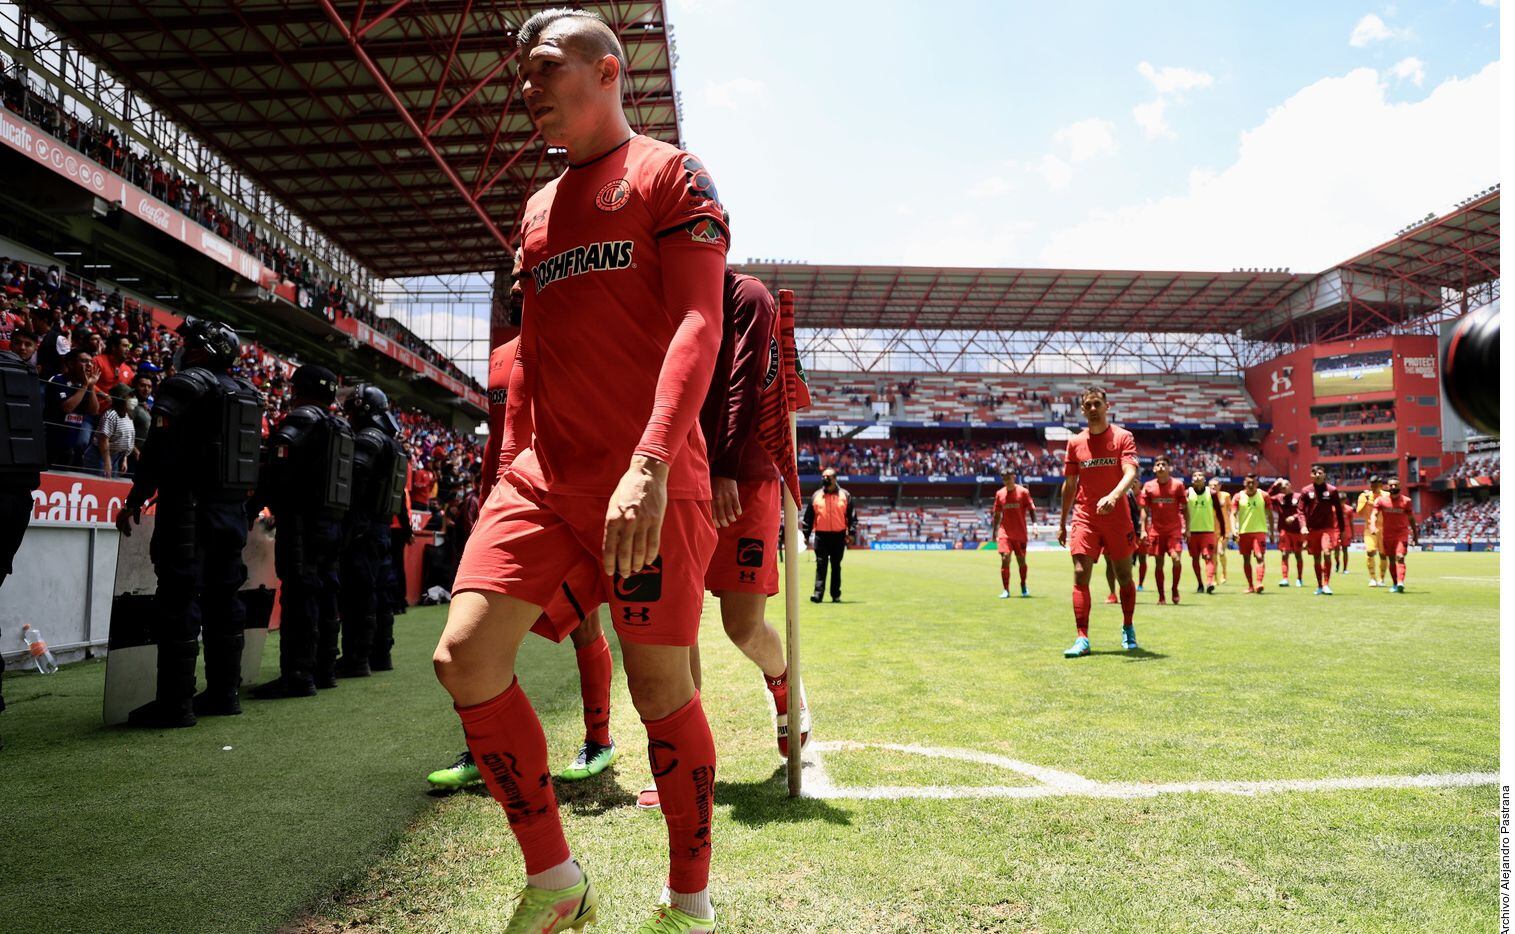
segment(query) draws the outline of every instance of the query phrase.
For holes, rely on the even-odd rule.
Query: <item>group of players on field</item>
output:
[[[1153,559],[1159,604],[1180,603],[1181,554],[1187,543],[1198,594],[1214,594],[1219,562],[1220,582],[1224,584],[1227,543],[1238,545],[1248,593],[1263,593],[1267,542],[1275,542],[1281,554],[1281,587],[1289,587],[1288,557],[1294,555],[1297,572],[1294,586],[1303,587],[1303,550],[1312,554],[1318,595],[1329,595],[1333,565],[1344,574],[1355,516],[1365,518],[1370,587],[1382,587],[1386,571],[1391,592],[1404,593],[1405,554],[1419,538],[1410,498],[1400,492],[1399,480],[1374,477],[1353,508],[1317,464],[1311,471],[1311,484],[1301,492],[1293,491],[1288,479],[1278,478],[1265,493],[1256,474],[1246,475],[1243,490],[1231,496],[1218,482],[1195,470],[1188,486],[1171,474],[1171,459],[1161,454],[1153,462],[1155,477],[1136,490],[1139,466],[1132,433],[1109,422],[1106,392],[1093,386],[1082,394],[1081,407],[1089,426],[1068,440],[1058,542],[1071,550],[1074,567],[1073,608],[1077,638],[1063,656],[1073,658],[1091,654],[1088,632],[1093,567],[1103,554],[1111,590],[1108,602],[1122,605],[1122,647],[1130,652],[1138,649],[1134,627],[1135,592],[1144,587],[1149,554]],[[1035,506],[1029,491],[1006,471],[991,514],[1000,559],[1001,599],[1010,597],[1010,560],[1017,559],[1021,597],[1028,597],[1026,553]],[[1139,562],[1139,580],[1132,582],[1132,558]],[[1171,591],[1167,586],[1164,557],[1169,559]]]

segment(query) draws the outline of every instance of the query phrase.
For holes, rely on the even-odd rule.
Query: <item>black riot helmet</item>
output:
[[[222,322],[186,316],[183,322],[176,332],[183,340],[183,345],[176,355],[175,369],[202,365],[210,369],[223,371],[228,369],[236,362],[240,349],[240,340],[234,329]]]
[[[338,386],[338,378],[335,373],[325,367],[315,364],[304,364],[296,369],[290,378],[295,397],[314,401],[322,405],[330,405],[335,399]]]
[[[355,387],[344,403],[343,410],[356,429],[373,426],[393,437],[399,433],[399,424],[390,409],[388,397],[380,388],[371,384],[363,383]]]

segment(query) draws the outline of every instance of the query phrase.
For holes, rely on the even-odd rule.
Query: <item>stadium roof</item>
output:
[[[560,155],[550,155],[523,110],[513,65],[515,28],[534,12],[563,3],[515,2],[508,5],[470,0],[210,0],[25,0],[26,7],[179,124],[233,163],[381,278],[491,269],[504,263],[505,247],[527,196],[564,167]],[[628,115],[637,130],[677,144],[680,130],[663,2],[618,1],[580,4],[601,13],[621,37],[628,57]]]
[[[1495,188],[1323,273],[1127,271],[1064,269],[863,266],[751,263],[734,266],[763,280],[771,288],[795,291],[800,325],[809,328],[1246,334],[1267,339],[1283,339],[1285,331],[1305,320],[1322,319],[1336,326],[1375,328],[1428,314],[1447,305],[1442,289],[1465,291],[1499,278],[1499,190]]]

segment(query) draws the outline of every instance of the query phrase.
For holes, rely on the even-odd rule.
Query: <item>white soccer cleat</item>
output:
[[[1008,590],[1003,590],[999,595],[999,599],[1007,599],[1011,596]]]

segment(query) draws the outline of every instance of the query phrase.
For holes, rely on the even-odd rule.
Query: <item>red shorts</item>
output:
[[[1239,550],[1244,555],[1249,555],[1260,560],[1265,555],[1268,536],[1266,532],[1252,532],[1250,533],[1241,533],[1238,537]]]
[[[1329,552],[1335,548],[1333,541],[1336,535],[1336,529],[1310,529],[1305,532],[1304,536],[1306,548],[1311,555],[1319,555],[1323,552]]]
[[[1010,538],[1002,532],[996,536],[997,552],[1002,556],[1013,554],[1024,557],[1027,551],[1028,543],[1027,538]]]
[[[651,570],[624,578],[604,575],[601,556],[607,498],[555,495],[536,489],[512,471],[507,471],[493,489],[465,546],[453,589],[503,593],[543,608],[545,620],[540,618],[532,629],[560,640],[590,609],[609,601],[615,630],[622,640],[648,644],[691,645],[696,643],[704,594],[703,575],[716,538],[708,501],[670,500],[662,527],[659,554]]]
[[[1198,555],[1206,557],[1214,556],[1216,548],[1216,532],[1190,532],[1188,538],[1188,550],[1191,556]]]
[[[1304,546],[1304,537],[1301,533],[1297,533],[1284,530],[1280,530],[1278,534],[1279,536],[1279,550],[1286,553],[1293,553],[1302,550]]]
[[[1068,546],[1071,554],[1086,556],[1097,562],[1103,552],[1111,560],[1125,560],[1131,557],[1137,546],[1135,533],[1126,515],[1124,523],[1086,523],[1075,517],[1069,533]]]
[[[1330,548],[1334,550],[1344,547],[1340,530],[1336,529],[1330,529],[1329,534]]]
[[[1407,536],[1392,537],[1388,535],[1381,535],[1381,541],[1380,554],[1390,555],[1401,558],[1406,557],[1409,547],[1409,540]]]
[[[1166,555],[1176,557],[1182,554],[1183,542],[1181,528],[1168,531],[1158,531],[1154,529],[1150,532],[1146,542],[1148,553],[1156,558]]]
[[[780,481],[776,478],[738,482],[738,494],[742,513],[731,525],[717,529],[717,542],[704,576],[704,588],[714,593],[727,592],[757,593],[772,596],[778,593],[777,545],[780,516]]]

